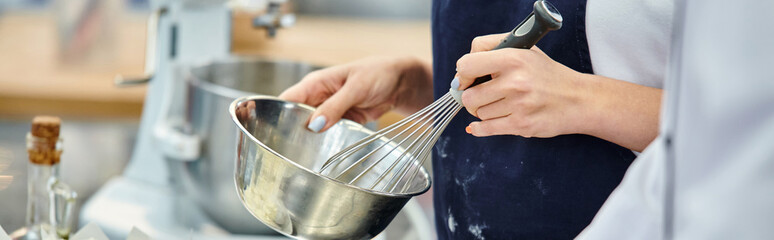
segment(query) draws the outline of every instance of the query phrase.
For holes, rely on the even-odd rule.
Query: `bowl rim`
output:
[[[239,121],[236,116],[236,107],[241,103],[246,101],[261,100],[269,100],[283,102],[297,106],[313,112],[315,108],[305,104],[283,100],[276,97],[264,95],[254,95],[237,98],[229,105],[229,113],[232,120],[239,130],[241,134],[245,135],[253,141],[273,154],[301,169],[307,172],[339,185],[372,194],[389,197],[410,198],[414,196],[420,195],[428,191],[432,185],[432,179],[424,166],[420,166],[420,168],[426,177],[427,184],[424,189],[417,191],[405,193],[392,193],[374,190],[360,187],[347,183],[338,180],[309,169],[289,159],[283,155],[270,148],[253,136]],[[358,123],[347,119],[340,119],[350,124],[354,124],[358,126],[363,126]],[[364,127],[363,128],[372,134],[374,133]]]
[[[272,63],[291,64],[304,65],[312,68],[313,69],[320,69],[325,68],[322,66],[303,61],[295,61],[287,59],[253,56],[229,56],[227,57],[213,58],[184,65],[181,70],[183,75],[183,78],[193,86],[199,87],[204,90],[223,97],[235,99],[243,96],[262,95],[257,93],[235,89],[224,86],[211,82],[194,72],[197,70],[207,68],[219,64],[250,63]]]

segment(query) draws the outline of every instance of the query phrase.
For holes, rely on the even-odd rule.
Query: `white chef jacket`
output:
[[[666,71],[669,46],[671,38],[674,7],[674,0],[587,0],[585,21],[590,58],[594,74],[655,88],[663,88],[663,83]]]
[[[660,135],[632,164],[618,188],[612,193],[591,224],[579,235],[579,239],[774,239],[774,1],[753,1],[687,0],[676,3],[675,26],[661,118]]]

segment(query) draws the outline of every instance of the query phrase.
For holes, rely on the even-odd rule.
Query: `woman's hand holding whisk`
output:
[[[413,57],[372,57],[346,64],[327,68],[310,73],[297,84],[283,92],[279,97],[286,100],[302,103],[317,107],[309,121],[308,128],[316,132],[325,131],[342,118],[346,118],[361,123],[376,119],[386,112],[391,110],[408,115],[433,102],[432,85],[432,72],[430,64]]]
[[[504,35],[496,34],[476,38],[473,42],[471,53],[460,58],[457,63],[457,79],[451,85],[460,89],[467,89],[477,77],[492,75],[492,80],[465,90],[462,96],[462,102],[468,112],[482,120],[471,123],[466,131],[476,136],[505,135],[518,135],[528,137],[551,137],[559,135],[580,133],[599,137],[639,152],[653,140],[657,134],[658,118],[661,90],[596,75],[577,72],[553,60],[536,47],[528,50],[511,48],[487,51],[497,45]]]

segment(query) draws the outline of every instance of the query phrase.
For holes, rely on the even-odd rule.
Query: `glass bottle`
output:
[[[62,182],[57,178],[49,178],[48,186],[49,200],[50,205],[49,210],[49,221],[52,231],[56,233],[56,237],[62,239],[68,239],[71,232],[71,229],[73,217],[73,209],[76,203],[77,195],[68,185]]]
[[[31,131],[26,136],[27,149],[29,153],[27,210],[25,239],[47,239],[51,238],[64,239],[68,238],[72,206],[75,200],[75,193],[66,185],[59,181],[60,157],[62,153],[62,140],[59,135],[61,121],[58,117],[38,116],[33,119]]]

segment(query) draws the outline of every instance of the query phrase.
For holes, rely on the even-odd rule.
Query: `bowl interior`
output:
[[[310,171],[319,172],[323,164],[334,154],[363,138],[374,133],[360,124],[346,120],[342,120],[323,133],[315,133],[307,129],[308,120],[314,109],[304,105],[284,101],[270,97],[253,97],[246,100],[240,99],[236,110],[237,118],[246,131],[262,144],[285,158]],[[401,180],[396,183],[400,186],[408,185],[400,195],[415,195],[420,194],[427,190],[430,184],[429,175],[426,170],[414,162],[411,153],[404,154],[403,149],[397,147],[382,137],[369,146],[358,151],[355,156],[362,156],[373,150],[375,146],[386,145],[376,151],[386,157],[380,161],[374,157],[359,163],[354,162],[360,157],[351,158],[335,166],[331,172],[339,173],[344,169],[351,167],[350,171],[341,176],[327,175],[342,182],[366,189],[371,189],[377,192],[386,192],[391,186],[385,179]],[[399,165],[408,167],[408,171],[399,172],[394,169],[389,172],[390,167],[400,156],[402,160]],[[406,172],[411,173],[418,172],[413,178],[391,178],[395,175],[399,176]],[[355,182],[348,182],[363,171],[367,172]]]

